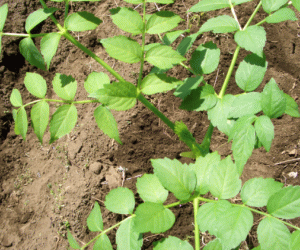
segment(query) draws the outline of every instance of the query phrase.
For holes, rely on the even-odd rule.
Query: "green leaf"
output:
[[[115,140],[120,144],[122,145],[122,143],[119,137],[118,126],[118,125],[113,115],[107,107],[102,106],[98,106],[95,110],[94,112],[94,116],[97,124],[100,129],[107,135],[111,138]]]
[[[174,3],[174,0],[146,0],[146,2],[150,2],[162,4],[170,4]]]
[[[206,194],[209,190],[210,183],[209,182],[209,177],[211,172],[220,162],[221,161],[220,156],[216,150],[215,152],[207,154],[205,157],[199,157],[197,158],[195,163],[194,164],[190,164],[190,167],[196,174],[197,181],[195,191],[202,195]]]
[[[137,207],[136,212],[135,211],[136,216],[134,220],[134,226],[135,230],[141,233],[145,233],[150,231],[151,233],[156,234],[164,232],[170,229],[173,225],[175,221],[175,216],[172,212],[172,211],[167,208],[166,208],[162,205],[163,204],[157,203],[146,202],[141,204]]]
[[[141,90],[144,94],[149,95],[165,92],[171,90],[175,88],[179,85],[183,84],[183,82],[173,77],[169,77],[165,74],[148,74],[142,81],[141,86]]]
[[[184,241],[178,238],[173,236],[169,236],[168,238],[163,238],[162,240],[155,242],[154,241],[154,246],[153,250],[171,250],[169,249],[176,250],[193,250],[193,248],[188,241]]]
[[[71,101],[74,99],[77,89],[77,82],[72,76],[68,76],[63,74],[56,73],[56,74],[52,82],[55,93],[62,99]]]
[[[149,50],[146,54],[145,60],[157,67],[161,69],[169,69],[173,67],[175,65],[180,63],[181,62],[187,60],[182,56],[178,53],[179,52],[173,50],[170,46],[162,45],[158,45]]]
[[[17,113],[16,121],[17,130],[21,135],[24,141],[26,140],[26,136],[28,128],[28,123],[27,116],[24,106],[20,107]]]
[[[186,37],[181,41],[176,50],[177,51],[178,51],[180,55],[184,56],[188,51],[191,47],[193,43],[194,43],[196,39],[199,35],[200,33],[198,32],[196,33]]]
[[[61,36],[60,34],[56,33],[50,33],[46,35],[41,39],[41,44],[40,46],[41,50],[41,54],[43,55],[47,65],[47,70],[49,70],[50,64],[53,57],[56,53],[59,43]]]
[[[50,124],[50,135],[51,133],[50,143],[52,143],[56,140],[69,133],[70,133],[73,128],[74,128],[77,121],[77,110],[75,106],[73,105],[62,105],[56,110],[51,119]]]
[[[3,4],[0,8],[0,32],[2,32],[4,27],[7,16],[8,10],[8,4],[6,3],[7,4]],[[1,48],[1,44],[0,42],[0,46]]]
[[[255,122],[254,127],[255,125],[255,131],[257,136],[267,152],[269,152],[272,142],[272,141],[274,138],[274,127],[272,122],[269,117],[265,116],[260,116]]]
[[[292,4],[300,13],[300,1],[298,0],[292,0]]]
[[[114,82],[111,84],[105,84],[103,89],[100,89],[94,93],[93,93],[88,97],[92,97],[97,99],[104,104],[109,106],[109,108],[117,110],[127,110],[135,106],[136,102],[137,91],[135,86],[132,84],[128,82]]]
[[[262,177],[258,178],[254,178],[247,181],[244,185],[241,191],[241,196],[243,203],[249,206],[260,207],[266,206],[269,199],[273,194],[277,192],[283,187],[283,183],[277,182],[274,179],[270,178],[263,179]]]
[[[258,240],[262,249],[283,250],[289,250],[289,244],[291,236],[291,235],[287,227],[281,222],[271,217],[265,217],[259,224],[257,230]]]
[[[263,57],[263,49],[265,45],[266,41],[266,33],[263,27],[253,25],[255,26],[250,26],[245,29],[246,30],[241,30],[235,33],[234,38],[235,42],[236,41],[239,46],[256,54],[261,57]]]
[[[288,0],[262,0],[262,6],[265,12],[267,12],[269,14],[272,12],[277,10],[282,6],[288,2]]]
[[[160,45],[160,43],[150,43],[152,44],[145,45],[144,50],[146,52],[150,50],[152,48],[158,45]],[[149,72],[152,73],[154,72]]]
[[[230,7],[228,0],[203,0],[198,3],[190,8],[188,12],[204,12],[221,9],[225,8]]]
[[[142,55],[142,51],[140,46],[137,41],[134,40],[121,35],[120,36],[116,36],[111,38],[103,39],[101,39],[101,42],[105,48],[106,52],[112,57],[121,61],[128,63],[136,63],[141,61]]]
[[[77,12],[72,14],[67,17],[64,23],[66,29],[72,31],[79,32],[83,31],[92,30],[96,29],[101,22],[102,24],[102,21],[91,13],[84,11],[82,12]]]
[[[181,104],[180,109],[199,111],[209,110],[215,106],[218,100],[217,96],[216,96],[214,88],[210,85],[207,84],[207,85],[199,87],[196,89],[192,90],[190,94],[185,98]]]
[[[104,88],[104,84],[110,84],[110,80],[108,76],[108,75],[102,72],[93,72],[89,74],[84,83],[84,87],[86,91],[90,94],[91,94],[95,92],[100,89]]]
[[[233,197],[237,195],[239,192],[241,188],[241,181],[239,178],[239,173],[237,172],[237,168],[233,162],[232,161],[230,156],[229,156],[223,160],[211,170],[209,177],[209,189],[212,195],[220,199],[228,199]]]
[[[129,218],[121,224],[117,231],[116,236],[117,249],[120,250],[140,250],[143,244],[143,239],[142,234],[138,233],[134,228],[134,218]]]
[[[40,69],[45,70],[46,70],[44,59],[43,57],[36,47],[34,43],[30,37],[28,37],[23,39],[22,39],[19,45],[20,52],[24,57],[30,64],[35,66]]]
[[[187,32],[187,30],[175,30],[177,31],[172,31],[165,34],[163,38],[163,41],[164,45],[170,45],[181,35],[185,32]]]
[[[114,24],[118,26],[121,30],[131,33],[135,35],[140,34],[143,32],[143,22],[141,17],[137,11],[130,8],[123,7],[121,8],[119,7],[114,9],[110,9],[112,19]]]
[[[284,96],[286,100],[286,108],[284,113],[285,113],[293,117],[300,117],[299,109],[298,105],[292,97],[285,93],[284,92]]]
[[[68,241],[71,247],[75,249],[81,249],[80,245],[79,245],[72,235],[68,229],[67,230],[67,235]]]
[[[221,243],[220,239],[216,238],[218,239],[214,239],[214,240],[209,242],[203,249],[204,250],[222,250],[223,248],[222,244]]]
[[[130,189],[122,187],[118,187],[118,188],[111,190],[107,196],[106,194],[105,200],[105,204],[106,208],[112,212],[120,214],[132,214],[135,206],[135,200],[133,192]]]
[[[44,9],[40,9],[32,13],[27,17],[25,25],[25,29],[27,33],[30,33],[31,30],[43,21],[47,19],[50,16],[57,10],[59,9],[55,8],[46,8]]]
[[[12,94],[11,92],[10,100],[11,104],[15,107],[19,107],[23,105],[22,100],[21,94],[20,93],[18,89],[13,89]]]
[[[154,173],[158,178],[163,186],[168,190],[173,193],[176,198],[180,200],[187,200],[191,195],[195,188],[196,182],[196,178],[195,174],[186,164],[184,165],[176,159],[173,160],[166,158],[162,159],[151,159],[151,162],[154,169]]]
[[[43,136],[46,130],[49,120],[49,105],[46,101],[42,101],[37,103],[32,107],[31,112],[31,118],[32,124],[34,131],[38,138],[41,144],[43,143]]]
[[[133,4],[138,4],[143,3],[143,0],[123,0],[126,2]]]
[[[211,31],[214,33],[228,33],[233,32],[239,30],[239,26],[236,20],[233,18],[227,15],[224,15],[220,16],[213,18],[210,19],[202,25],[199,31],[201,33]]]
[[[298,217],[300,217],[300,186],[289,186],[282,189],[271,196],[268,202],[267,207],[268,212],[272,215],[279,218],[286,219],[292,219]]]
[[[166,200],[168,196],[168,191],[164,188],[156,175],[150,174],[144,174],[142,177],[137,179],[136,188],[137,186],[137,191],[142,199],[146,202],[160,203],[164,203]]]
[[[12,112],[14,123],[15,121],[14,131],[16,135],[20,135],[20,133],[17,126],[17,112],[19,112],[15,109],[13,109]]]
[[[183,19],[179,18],[181,17],[170,11],[159,11],[152,15],[148,21],[147,20],[146,28],[146,32],[149,34],[158,34],[166,32],[171,30],[177,27],[178,25]]]
[[[289,20],[296,21],[298,20],[296,16],[294,11],[289,8],[282,8],[277,11],[269,16],[265,19],[267,23],[278,23]]]
[[[177,136],[178,134],[179,139],[184,142],[190,148],[195,148],[194,144],[196,143],[195,139],[191,133],[188,129],[186,125],[181,121],[176,121],[175,123],[175,127],[174,131]]]
[[[231,3],[234,5],[236,5],[251,1],[253,0],[231,0]]]
[[[173,94],[178,97],[182,99],[185,99],[190,93],[193,89],[196,89],[203,80],[203,76],[195,76],[197,77],[192,77],[184,79],[183,84],[178,86],[174,93]]]
[[[105,234],[104,234],[100,236],[97,240],[93,247],[93,250],[98,250],[102,249],[109,250],[113,250],[113,248],[109,239],[107,235]]]
[[[46,81],[42,76],[36,73],[34,73],[26,72],[26,75],[24,79],[24,83],[28,91],[33,95],[39,98],[44,98],[46,94],[47,90],[47,86]]]
[[[300,245],[300,230],[297,230],[293,232],[291,236],[289,250],[298,250]]]
[[[90,231],[95,232],[102,231],[103,229],[103,223],[102,216],[99,204],[96,202],[95,201],[94,207],[89,215],[87,219],[87,224],[88,228]]]
[[[253,115],[261,111],[262,110],[261,105],[261,93],[255,92],[250,92],[252,93],[248,93],[237,96],[234,100],[231,106],[231,110],[228,117],[237,118],[247,115]]]
[[[218,46],[211,41],[202,45],[202,44],[193,52],[192,57],[190,61],[190,64],[193,70],[198,74],[209,74],[216,70],[218,66],[220,58],[220,49],[217,47]]]
[[[235,122],[231,131],[228,137],[228,142],[232,140],[233,138],[237,137],[237,134],[241,132],[240,131],[244,130],[245,127],[247,127],[253,123],[257,118],[256,116],[252,115],[246,115],[242,117],[241,117]]]
[[[268,63],[266,62],[265,55],[263,58],[258,56],[255,54],[250,54],[249,56],[248,54],[240,64],[236,72],[235,77],[236,82],[239,87],[246,92],[250,92],[255,90],[261,83],[263,79],[266,72]]]
[[[279,117],[285,112],[286,108],[286,99],[284,95],[283,91],[281,91],[273,78],[265,85],[262,95],[261,103],[262,109],[265,115],[266,115],[270,118],[277,118]]]

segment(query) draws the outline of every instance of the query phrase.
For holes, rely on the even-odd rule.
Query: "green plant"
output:
[[[103,73],[91,72],[83,84],[91,99],[87,100],[74,101],[77,88],[77,81],[70,76],[57,73],[52,82],[54,91],[61,99],[46,99],[47,83],[38,73],[27,73],[24,82],[28,91],[39,99],[23,105],[21,94],[17,89],[13,89],[10,100],[14,108],[15,132],[26,139],[28,124],[25,108],[32,104],[31,121],[34,131],[42,144],[49,119],[49,102],[61,103],[50,120],[50,144],[68,133],[74,128],[77,121],[77,110],[75,105],[86,103],[101,103],[94,111],[95,120],[100,129],[111,138],[122,144],[115,119],[109,109],[120,111],[132,108],[138,100],[157,115],[192,151],[180,153],[184,157],[194,158],[196,162],[188,165],[174,159],[151,159],[155,174],[146,174],[137,180],[137,190],[144,203],[138,205],[136,209],[134,195],[131,190],[121,187],[113,190],[106,196],[105,205],[107,209],[115,213],[129,215],[126,219],[104,230],[100,207],[97,202],[86,221],[90,231],[101,232],[93,240],[81,247],[68,231],[68,239],[72,248],[83,249],[95,241],[94,249],[113,249],[106,233],[119,226],[116,237],[118,249],[140,249],[143,243],[142,234],[147,232],[160,233],[170,229],[175,221],[175,217],[169,208],[191,202],[194,208],[195,249],[200,249],[199,230],[208,232],[217,237],[203,249],[235,249],[246,237],[253,224],[253,213],[261,214],[265,218],[259,223],[257,232],[260,245],[254,249],[300,249],[300,228],[282,220],[300,217],[300,186],[284,186],[273,179],[254,178],[247,181],[242,187],[240,176],[247,161],[255,148],[263,147],[269,152],[274,135],[274,127],[271,120],[286,114],[295,117],[300,117],[298,106],[294,99],[281,91],[273,78],[265,85],[262,92],[255,92],[263,80],[268,65],[263,51],[266,41],[266,33],[261,23],[277,23],[289,20],[297,20],[291,5],[300,10],[299,0],[262,0],[256,7],[245,26],[241,27],[235,12],[234,7],[250,0],[202,0],[190,9],[189,12],[205,12],[229,7],[233,17],[224,15],[209,19],[202,25],[197,33],[186,36],[175,49],[171,46],[178,37],[190,30],[181,30],[171,31],[183,20],[172,11],[160,11],[151,15],[146,15],[146,4],[150,2],[165,4],[172,3],[172,0],[124,0],[132,4],[143,4],[143,15],[131,8],[120,7],[110,10],[113,23],[134,37],[117,36],[100,40],[109,56],[127,63],[141,63],[136,85],[127,81],[100,58],[84,46],[69,33],[96,29],[102,20],[87,12],[68,13],[69,0],[52,0],[58,2],[65,2],[65,16],[63,27],[52,14],[58,9],[47,7],[44,1],[39,0],[43,7],[30,15],[26,21],[25,28],[28,34],[12,34],[2,32],[7,13],[7,3],[0,8],[0,37],[12,35],[25,38],[20,42],[20,52],[29,63],[41,69],[47,70],[59,44],[59,39],[63,36],[103,66],[116,80],[111,83],[109,76]],[[207,112],[211,124],[201,144],[197,143],[185,124],[181,121],[172,122],[143,96],[174,90],[174,95],[182,100],[181,109]],[[220,92],[216,93],[214,88],[204,80],[203,75],[212,73],[217,68],[220,57],[220,49],[211,41],[201,45],[193,52],[188,66],[182,62],[187,60],[184,56],[200,34],[205,32],[222,33],[234,33],[234,39],[237,44],[230,66]],[[210,153],[209,148],[214,126],[227,135],[232,144],[234,163],[230,156],[222,160],[217,152]],[[225,93],[241,48],[251,52],[239,65],[235,75],[236,84],[245,93],[234,95]],[[171,236],[163,241],[155,243],[154,249],[192,249],[190,243]],[[49,16],[56,25],[59,31],[47,34],[30,34],[31,30]],[[182,81],[164,74],[176,65],[180,65],[194,75]],[[268,16],[255,25],[250,25],[261,6]],[[161,43],[145,45],[145,38],[147,34],[159,35]],[[154,66],[149,74],[143,77],[144,61]],[[179,201],[164,205],[170,191]],[[243,204],[237,204],[227,201],[240,194]],[[32,39],[42,37],[39,52]],[[135,40],[134,35],[143,35],[140,43]],[[202,197],[209,192],[215,199],[210,199]],[[266,206],[267,212],[255,209]],[[291,234],[287,226],[296,230]],[[206,203],[199,207],[200,202]]]

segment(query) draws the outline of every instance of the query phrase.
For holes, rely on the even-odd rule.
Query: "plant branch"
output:
[[[242,28],[239,21],[238,20],[236,13],[234,9],[234,7],[231,2],[231,0],[229,0],[229,2],[231,10],[232,13],[234,18],[237,22],[239,26],[239,29],[242,30]]]
[[[249,26],[253,19],[256,14],[261,6],[262,6],[262,2],[261,0],[250,17],[243,29],[244,30]]]
[[[65,12],[64,19],[65,21],[68,15],[69,9],[69,0],[66,0],[65,3]]]
[[[194,225],[195,231],[194,229],[195,241],[195,250],[200,250],[200,245],[199,228],[197,222],[197,216],[199,205],[199,200],[200,199],[196,198],[193,200],[194,216]]]
[[[31,34],[26,34],[10,33],[2,33],[2,35],[8,36],[23,37],[32,37],[30,38],[42,37],[50,33]]]

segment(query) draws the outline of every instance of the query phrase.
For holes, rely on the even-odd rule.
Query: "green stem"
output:
[[[64,19],[65,21],[68,15],[69,9],[69,0],[66,0],[65,3],[65,12]]]
[[[36,100],[28,103],[22,106],[25,107],[42,101],[51,102],[61,103],[68,104],[77,104],[94,103],[100,103],[99,101],[94,99],[93,100],[89,100],[73,101],[64,100],[54,99],[38,99],[40,100]]]
[[[197,74],[196,72],[193,72],[195,71],[183,63],[181,62],[180,61],[180,65],[192,73],[192,74],[198,76],[196,75],[200,75],[201,74]]]
[[[42,101],[41,98],[40,100],[36,100],[28,103],[22,106],[25,108],[25,107],[39,102]]]
[[[194,229],[195,241],[195,250],[200,250],[200,239],[199,228],[197,222],[197,216],[199,205],[199,199],[197,198],[193,200],[194,216],[194,225],[195,231]]]
[[[262,1],[261,0],[250,17],[243,29],[244,30],[249,26],[255,16],[259,9],[262,5]]]
[[[236,13],[234,9],[234,7],[231,2],[231,0],[229,0],[229,2],[231,10],[232,13],[234,18],[237,22],[239,26],[239,29],[242,30],[241,26],[238,20]]]
[[[2,35],[8,36],[23,37],[32,37],[30,38],[42,37],[50,33],[31,34],[26,34],[10,33],[2,33]]]

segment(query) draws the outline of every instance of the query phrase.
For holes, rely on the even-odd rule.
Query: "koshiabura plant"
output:
[[[198,33],[190,34],[190,30],[174,30],[183,19],[171,11],[159,11],[151,15],[145,13],[150,3],[171,4],[174,0],[125,0],[133,8],[119,7],[110,10],[112,22],[128,34],[105,38],[100,41],[109,56],[128,64],[140,63],[140,69],[135,82],[127,82],[122,76],[70,34],[70,31],[79,32],[96,29],[103,22],[91,13],[85,11],[69,14],[69,0],[50,0],[65,3],[64,21],[60,23],[53,15],[58,9],[54,7],[48,8],[44,0],[40,0],[41,8],[30,14],[25,23],[26,34],[7,33],[3,31],[8,11],[8,4],[0,6],[0,41],[7,36],[24,37],[19,44],[20,52],[29,63],[43,70],[48,70],[52,59],[57,50],[61,37],[64,37],[96,61],[109,72],[110,76],[102,72],[93,72],[85,79],[84,88],[89,94],[89,100],[74,101],[78,82],[71,76],[57,73],[52,82],[54,91],[60,99],[46,99],[47,83],[40,74],[27,72],[24,83],[28,91],[38,99],[24,104],[20,92],[14,88],[10,98],[11,104],[16,108],[12,110],[15,123],[15,133],[26,139],[28,124],[26,109],[31,107],[30,118],[34,131],[41,143],[50,119],[50,144],[68,133],[74,128],[77,121],[77,106],[84,103],[100,103],[94,111],[94,117],[99,128],[108,136],[121,144],[117,124],[110,109],[119,111],[130,110],[139,101],[156,115],[189,147],[190,151],[181,152],[181,156],[195,159],[194,163],[184,165],[176,159],[152,159],[151,163],[154,169],[154,174],[144,174],[136,183],[137,191],[144,202],[135,207],[134,193],[128,188],[120,187],[110,191],[105,200],[106,209],[116,213],[129,216],[115,225],[103,225],[100,207],[97,201],[87,220],[87,225],[90,231],[100,232],[97,236],[82,247],[68,231],[68,238],[70,246],[75,249],[83,249],[94,243],[93,249],[113,249],[106,233],[117,227],[116,242],[118,250],[139,250],[143,244],[143,233],[161,233],[170,229],[175,221],[175,216],[169,208],[192,202],[194,210],[193,224],[194,228],[194,248],[200,250],[200,232],[207,231],[216,238],[205,246],[204,250],[216,250],[239,249],[241,242],[245,240],[253,224],[253,212],[263,215],[257,229],[257,236],[259,244],[254,250],[300,250],[300,229],[284,220],[300,217],[300,186],[285,186],[271,178],[253,178],[242,184],[240,177],[244,167],[254,149],[262,147],[269,152],[274,136],[274,128],[272,120],[286,114],[295,117],[300,117],[298,106],[292,97],[282,91],[273,78],[267,80],[262,92],[255,91],[262,82],[268,66],[263,50],[266,43],[266,32],[262,24],[297,20],[294,10],[300,11],[300,0],[263,0],[258,2],[246,24],[242,27],[235,12],[235,6],[251,0],[202,0],[187,11],[196,13],[228,8],[230,15],[222,15],[207,20],[199,29]],[[180,109],[207,112],[210,125],[202,142],[198,143],[185,124],[181,121],[172,122],[151,103],[144,96],[170,91],[175,89],[174,94],[181,103]],[[236,46],[230,66],[220,92],[216,93],[214,87],[205,81],[203,75],[211,73],[217,69],[220,58],[220,50],[216,44],[210,41],[200,45],[192,52],[191,47],[199,35],[207,32],[218,33],[233,33]],[[210,152],[210,141],[215,127],[227,136],[232,143],[233,155],[224,159],[216,152]],[[193,250],[190,242],[171,236],[153,244],[155,250]],[[247,50],[248,54],[239,64],[234,76],[236,85],[244,93],[235,95],[226,92],[240,50]],[[31,34],[32,29],[49,17],[57,27],[57,32],[38,34]],[[168,76],[167,71],[176,65],[180,65],[191,73],[191,77],[181,80]],[[145,44],[145,38],[149,35],[157,35],[161,43]],[[256,23],[252,21],[260,9],[267,13],[266,18]],[[145,61],[154,66],[151,72],[143,77]],[[165,204],[170,191],[179,200],[171,204]],[[49,103],[61,104],[50,118]],[[241,204],[234,204],[229,200],[238,195],[242,198]],[[209,192],[214,198],[210,199],[202,197]],[[185,56],[189,50],[191,57],[188,61]],[[180,41],[178,47],[174,46],[174,40]],[[36,47],[35,43],[40,43],[40,51]],[[138,4],[141,14],[135,9]]]

